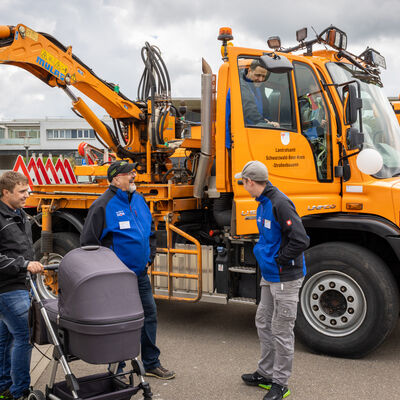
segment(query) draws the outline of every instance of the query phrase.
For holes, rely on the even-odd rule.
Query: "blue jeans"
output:
[[[156,345],[157,319],[157,310],[152,291],[151,283],[147,274],[147,269],[138,277],[139,293],[144,311],[144,325],[141,334],[141,357],[145,370],[148,371],[160,366],[159,355],[160,355],[160,351]]]
[[[25,290],[16,290],[0,294],[0,392],[9,389],[12,395],[17,398],[21,396],[29,389],[30,381],[30,368],[31,352],[32,348],[29,342],[28,311],[30,303],[29,292]]]
[[[157,319],[157,310],[152,291],[151,283],[147,274],[147,269],[138,277],[138,284],[139,292],[144,312],[144,325],[141,334],[141,357],[143,365],[146,371],[154,369],[160,366],[159,355],[160,355],[160,351],[156,345]],[[118,366],[117,373],[121,373],[123,369],[126,365],[125,362],[120,362]]]

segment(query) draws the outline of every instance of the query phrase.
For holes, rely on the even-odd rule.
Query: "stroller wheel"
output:
[[[27,398],[27,400],[46,400],[46,398],[42,391],[38,390],[32,390],[34,391],[30,392]]]

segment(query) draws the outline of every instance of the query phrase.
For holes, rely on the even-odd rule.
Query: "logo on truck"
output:
[[[54,56],[46,51],[47,50],[42,50],[41,55],[37,57],[36,62],[42,67],[52,74],[56,77],[63,81],[64,81],[66,75],[68,70],[65,64],[60,61]]]
[[[332,209],[336,208],[336,205],[334,204],[329,204],[327,205],[317,205],[309,206],[306,208],[310,211],[317,210],[328,209]]]

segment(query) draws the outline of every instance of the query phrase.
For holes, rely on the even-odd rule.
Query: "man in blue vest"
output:
[[[280,123],[269,120],[270,112],[270,105],[265,93],[265,85],[264,83],[267,77],[268,72],[258,59],[252,61],[249,67],[242,72],[240,76],[241,91],[242,95],[243,110],[245,121],[245,125],[263,125],[278,128]]]
[[[110,185],[107,191],[92,204],[85,222],[81,238],[81,246],[90,245],[101,245],[112,249],[125,265],[137,274],[139,291],[144,311],[144,323],[141,336],[141,357],[147,375],[166,380],[174,378],[176,374],[161,366],[159,358],[160,351],[156,345],[157,317],[157,311],[149,278],[147,274],[147,266],[153,262],[156,252],[156,238],[154,232],[154,225],[150,211],[144,199],[136,190],[136,186],[134,182],[136,176],[135,165],[126,161],[116,161],[108,167],[107,175]],[[123,369],[124,363],[120,363],[119,369]]]
[[[294,351],[294,335],[293,330],[296,318],[299,293],[306,271],[303,251],[309,246],[309,239],[294,205],[291,200],[268,181],[268,171],[266,166],[258,161],[250,161],[244,167],[241,173],[235,175],[235,179],[241,179],[245,188],[259,203],[257,211],[257,225],[259,232],[259,240],[253,249],[262,275],[261,284],[261,296],[256,315],[256,324],[261,346],[261,358],[258,363],[258,369],[253,373],[241,375],[243,380],[249,386],[260,386],[270,390],[264,397],[264,400],[281,400],[289,395],[288,381],[291,374]]]

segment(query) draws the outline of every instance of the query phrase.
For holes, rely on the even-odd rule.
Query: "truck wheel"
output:
[[[65,232],[53,233],[53,252],[49,254],[48,264],[58,263],[62,260],[63,256],[71,250],[80,246],[80,237],[78,233]],[[47,271],[38,277],[37,282],[37,288],[41,297],[47,299],[53,299],[57,297],[58,291],[58,280],[56,271]],[[43,262],[43,255],[41,251],[41,240],[39,239],[34,244],[35,259]]]
[[[332,242],[315,246],[306,252],[307,275],[300,293],[300,298],[296,328],[296,335],[300,340],[314,351],[336,356],[355,358],[361,358],[379,346],[391,332],[397,323],[399,312],[399,294],[394,278],[385,263],[374,253],[358,245],[338,242]]]

